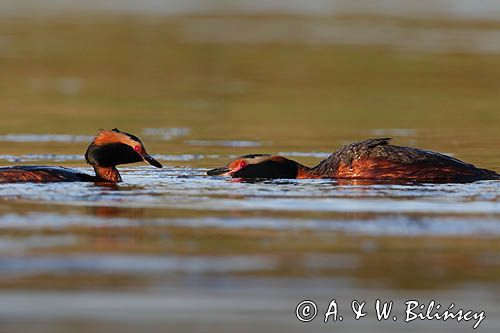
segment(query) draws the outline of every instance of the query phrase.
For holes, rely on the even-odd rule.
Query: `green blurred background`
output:
[[[188,134],[170,141],[146,139],[154,152],[166,154],[197,153],[243,153],[258,150],[273,151],[334,151],[341,143],[377,136],[393,136],[399,143],[442,151],[494,169],[500,162],[498,151],[500,115],[500,24],[488,8],[476,10],[471,1],[458,1],[474,7],[468,11],[458,6],[443,7],[443,2],[391,1],[377,5],[363,0],[358,5],[343,1],[282,2],[210,1],[151,1],[140,4],[129,1],[86,2],[50,1],[3,1],[0,7],[0,134],[23,133],[94,134],[98,128],[118,127],[140,135],[145,128],[188,128]],[[29,147],[13,143],[0,146],[0,154],[16,154],[28,152],[81,153],[86,143],[51,145],[36,143]],[[247,140],[260,142],[264,147],[229,149],[196,145],[192,140]]]

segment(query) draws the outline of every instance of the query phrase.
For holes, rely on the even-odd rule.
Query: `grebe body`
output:
[[[0,168],[0,183],[31,182],[37,183],[54,182],[66,182],[89,181],[96,181],[97,177],[93,176],[71,169],[62,167],[42,166],[13,166],[11,167],[4,167]]]
[[[118,165],[144,161],[160,169],[162,165],[147,153],[144,146],[139,138],[131,134],[115,129],[110,131],[101,129],[88,148],[85,154],[85,158],[88,164],[92,165],[95,171],[96,175],[94,176],[83,173],[77,170],[62,167],[42,166],[20,166],[4,167],[0,168],[0,183],[7,183],[30,182],[40,183],[53,182],[106,182],[115,183],[123,181],[116,167]]]
[[[473,165],[443,154],[409,147],[399,146],[389,144],[390,138],[383,138],[379,139],[372,139],[347,145],[335,152],[316,166],[311,168],[284,157],[261,154],[245,155],[231,162],[227,166],[208,171],[207,175],[226,175],[236,178],[321,178],[396,181],[433,182],[437,183],[448,182],[470,182],[479,180],[500,179],[500,175],[494,171],[478,168]]]

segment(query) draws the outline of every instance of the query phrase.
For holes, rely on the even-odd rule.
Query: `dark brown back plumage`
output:
[[[454,182],[471,181],[485,179],[496,179],[500,176],[496,172],[479,168],[449,156],[434,152],[408,147],[398,146],[389,144],[390,138],[382,138],[380,139],[372,139],[344,146],[311,170],[313,174],[323,178],[356,179],[407,180],[440,182],[449,181]]]
[[[389,144],[391,138],[378,138],[350,144],[344,146],[313,168],[308,167],[280,156],[262,155],[251,155],[243,156],[231,162],[227,166],[208,171],[209,176],[223,174],[238,178],[328,178],[352,180],[435,182],[467,182],[490,179],[500,179],[500,175],[493,171],[479,168],[449,156],[434,152],[408,147],[398,146]]]

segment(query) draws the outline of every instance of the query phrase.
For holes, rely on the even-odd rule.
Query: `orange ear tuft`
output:
[[[126,144],[132,147],[134,147],[138,144],[128,136],[120,132],[111,131],[107,130],[101,129],[96,136],[92,142],[96,145],[102,145],[114,143],[121,143]]]

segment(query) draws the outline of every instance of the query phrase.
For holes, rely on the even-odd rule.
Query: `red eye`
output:
[[[243,161],[241,161],[239,165],[239,168],[243,168],[247,166],[247,163]]]
[[[141,150],[141,146],[138,145],[134,147],[134,149],[136,152],[140,152]]]

